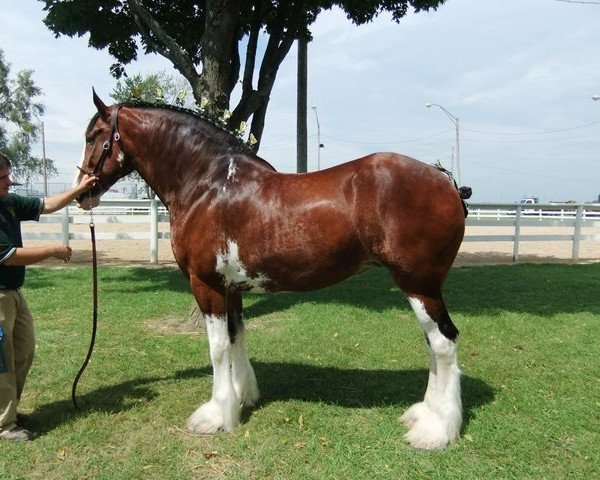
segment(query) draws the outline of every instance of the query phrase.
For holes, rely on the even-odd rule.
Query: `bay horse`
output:
[[[213,372],[212,397],[189,417],[186,430],[199,435],[233,430],[239,425],[242,408],[255,405],[260,397],[257,381],[248,357],[242,313],[243,292],[308,291],[336,284],[374,263],[386,267],[407,298],[423,330],[430,357],[429,377],[424,400],[410,407],[399,419],[410,429],[404,438],[416,449],[441,449],[459,437],[462,420],[459,369],[457,359],[457,330],[446,309],[441,289],[463,239],[466,208],[451,176],[439,168],[393,153],[377,153],[321,171],[302,174],[281,174],[247,147],[240,139],[194,113],[176,107],[126,103],[106,106],[94,91],[93,100],[97,110],[85,132],[86,143],[77,183],[86,172],[99,177],[95,188],[77,201],[84,210],[98,205],[101,197],[117,180],[136,170],[169,210],[172,247],[177,264],[190,283],[192,291],[205,320]]]

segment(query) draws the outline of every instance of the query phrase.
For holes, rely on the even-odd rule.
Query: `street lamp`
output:
[[[325,147],[324,146],[321,142],[320,131],[320,125],[316,106],[312,106],[311,109],[314,111],[316,120],[317,128],[317,137],[318,147],[317,166],[317,170],[320,170],[320,154],[321,148]]]
[[[460,180],[460,155],[459,132],[459,118],[453,115],[449,112],[442,106],[438,104],[427,103],[425,106],[430,109],[433,106],[440,108],[444,113],[447,117],[451,119],[455,126],[456,136],[456,181],[459,186],[461,185]]]
[[[47,163],[45,143],[45,131],[44,122],[40,120],[41,129],[42,143],[43,165],[43,174],[44,194],[44,198],[48,197],[48,192],[47,169]]]

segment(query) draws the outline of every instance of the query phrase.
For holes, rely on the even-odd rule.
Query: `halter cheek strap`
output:
[[[111,118],[111,132],[108,138],[104,143],[102,147],[102,152],[98,161],[96,165],[91,173],[94,175],[98,174],[102,169],[105,162],[112,150],[113,140],[119,142],[120,142],[121,138],[118,128],[118,113],[122,107],[120,106],[113,111]]]

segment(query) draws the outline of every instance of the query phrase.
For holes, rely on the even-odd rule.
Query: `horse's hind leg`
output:
[[[458,331],[452,322],[440,295],[433,296],[415,295],[408,294],[408,299],[425,333],[425,338],[430,354],[431,360],[428,384],[423,402],[418,403],[410,407],[400,419],[410,429],[405,438],[413,447],[425,449],[440,449],[459,437],[462,420],[462,409],[460,389],[460,372],[457,359],[457,343]]]

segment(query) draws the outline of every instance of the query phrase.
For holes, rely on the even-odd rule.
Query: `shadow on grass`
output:
[[[600,285],[600,263],[588,264],[531,264],[458,267],[452,269],[445,285],[444,295],[450,311],[478,315],[491,315],[503,311],[511,311],[545,315],[583,311],[600,314],[600,303],[596,300]],[[373,311],[382,311],[392,308],[409,309],[408,304],[385,268],[374,268],[336,285],[317,291],[297,293],[293,292],[282,292],[270,294],[245,294],[245,314],[248,319],[287,309],[301,303],[357,305]],[[177,268],[119,267],[104,267],[99,270],[99,281],[100,295],[122,295],[125,299],[132,294],[161,292],[191,292],[188,281]],[[69,269],[62,270],[64,274],[45,269],[36,269],[30,272],[26,285],[28,290],[53,287],[61,288],[63,275],[69,275]],[[190,305],[193,298],[190,293]]]
[[[492,315],[508,311],[545,315],[583,311],[600,314],[600,304],[597,300],[597,293],[600,289],[600,263],[588,264],[541,264],[503,265],[472,267],[459,267],[452,269],[444,287],[444,296],[450,312],[478,315]],[[409,305],[385,268],[374,268],[334,286],[308,293],[291,293],[285,292],[273,294],[247,295],[250,301],[245,310],[246,318],[251,318],[287,309],[298,303],[343,304],[357,305],[375,311],[381,311],[391,308],[411,310]]]
[[[154,267],[138,267],[104,266],[100,265],[98,269],[98,281],[100,294],[121,294],[125,298],[132,294],[148,292],[153,293],[158,291],[190,293],[191,300],[191,291],[189,282],[177,268]],[[43,268],[37,267],[29,269],[25,287],[29,290],[48,288],[62,288],[65,278],[70,281],[73,277],[84,282],[87,290],[91,289],[92,281],[92,269],[88,267],[75,266],[62,268]]]
[[[398,412],[423,399],[428,376],[428,370],[368,370],[346,369],[291,363],[254,362],[254,366],[261,390],[261,405],[292,400],[340,406],[346,408],[371,408],[391,405],[400,407]],[[119,413],[138,407],[142,403],[161,401],[154,386],[159,383],[184,380],[211,375],[210,366],[199,369],[190,369],[177,372],[173,376],[140,378],[113,385],[103,387],[77,397],[80,410],[75,409],[70,399],[58,401],[39,407],[30,416],[30,428],[41,434],[45,434],[64,424],[72,422],[76,417],[93,412]],[[465,425],[473,418],[475,409],[494,400],[494,390],[486,383],[481,380],[467,376],[462,376],[462,391]],[[200,405],[190,404],[188,411],[182,412],[181,422],[183,426],[187,417]],[[209,401],[210,385],[202,386],[205,393],[204,401]],[[251,421],[252,411],[247,410],[242,421]]]

